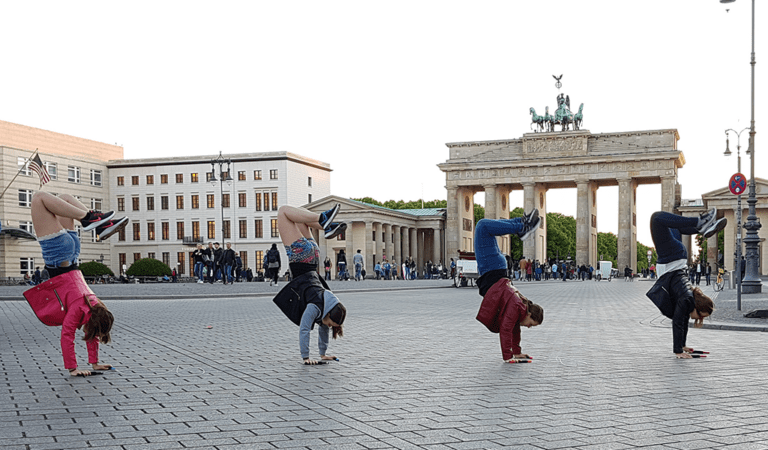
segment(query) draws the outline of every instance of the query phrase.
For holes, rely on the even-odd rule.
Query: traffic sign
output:
[[[746,189],[746,179],[744,175],[740,173],[735,173],[730,179],[729,184],[729,188],[731,192],[735,195],[739,195],[743,193]]]

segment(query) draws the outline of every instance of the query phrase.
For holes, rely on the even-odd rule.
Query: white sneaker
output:
[[[274,284],[276,287],[280,285],[277,283]]]

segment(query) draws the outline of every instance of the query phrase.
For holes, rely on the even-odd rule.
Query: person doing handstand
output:
[[[51,278],[73,271],[79,271],[77,262],[80,252],[80,240],[75,229],[75,220],[80,222],[83,231],[95,230],[98,240],[105,240],[127,225],[128,218],[113,220],[114,212],[91,211],[70,194],[63,194],[57,197],[45,192],[36,192],[33,197],[31,207],[32,222],[40,244],[46,269]],[[62,295],[63,299],[62,307],[66,312],[62,325],[61,342],[64,363],[71,375],[91,375],[89,370],[78,370],[74,346],[75,330],[82,327],[88,351],[89,362],[94,370],[106,370],[112,367],[107,364],[99,364],[98,352],[100,343],[110,343],[110,333],[114,318],[112,314],[99,299],[90,299],[85,295]],[[78,294],[85,294],[86,289],[81,288],[86,284],[83,279],[81,284],[65,287],[64,289],[79,289]]]
[[[529,355],[522,353],[520,345],[520,326],[529,328],[540,325],[543,321],[543,308],[524,297],[513,285],[507,274],[507,261],[497,244],[496,236],[515,234],[524,240],[534,233],[540,222],[538,210],[534,210],[521,218],[507,219],[482,219],[476,224],[475,239],[475,253],[479,277],[477,281],[479,292],[483,299],[476,319],[484,324],[491,332],[499,333],[503,360],[509,362],[518,359],[530,359]]]
[[[655,212],[651,217],[650,225],[652,237],[657,253],[657,269],[660,275],[653,287],[646,294],[656,305],[664,316],[672,320],[673,342],[673,351],[677,358],[691,358],[692,349],[686,346],[689,319],[694,319],[694,327],[700,328],[703,324],[703,318],[710,316],[714,310],[714,304],[711,298],[705,295],[699,287],[693,287],[686,270],[688,253],[681,240],[681,234],[691,235],[701,234],[706,238],[715,235],[727,225],[727,218],[717,219],[717,209],[713,208],[697,217],[685,217],[662,211]]]
[[[326,239],[331,239],[346,230],[346,224],[332,222],[341,207],[339,203],[331,209],[319,215],[303,208],[284,205],[278,211],[278,231],[287,252],[292,279],[277,295],[273,300],[286,315],[290,319],[299,326],[299,347],[304,364],[317,365],[318,361],[309,358],[309,341],[310,331],[318,324],[318,349],[322,360],[336,360],[335,356],[327,355],[328,333],[332,329],[333,338],[342,337],[346,310],[319,274],[318,270],[320,254],[309,227],[322,230]]]

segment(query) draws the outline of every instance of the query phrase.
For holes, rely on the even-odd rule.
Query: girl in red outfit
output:
[[[62,325],[61,345],[65,366],[73,376],[81,375],[86,376],[92,373],[87,370],[78,370],[74,347],[75,329],[83,328],[88,350],[89,360],[94,370],[111,370],[111,365],[99,364],[98,355],[99,342],[106,343],[110,341],[110,331],[114,320],[112,315],[100,300],[95,298],[78,269],[77,263],[80,250],[80,243],[75,227],[75,220],[79,221],[84,231],[95,230],[98,240],[104,240],[125,227],[128,218],[113,220],[114,212],[89,211],[86,207],[71,195],[63,194],[57,197],[44,192],[36,192],[32,200],[32,220],[51,280],[43,284],[57,285],[56,277],[71,272],[77,272],[77,276],[66,275],[67,284],[57,286],[63,308],[66,312]]]
[[[498,248],[496,237],[508,234],[516,234],[523,240],[530,236],[539,225],[538,210],[534,209],[531,213],[520,218],[495,220],[483,219],[477,223],[475,235],[475,248],[478,271],[481,276],[477,279],[477,285],[483,299],[477,319],[491,331],[499,334],[503,359],[508,362],[517,359],[530,359],[529,355],[522,353],[520,346],[520,326],[529,327],[540,325],[543,321],[543,309],[525,298],[512,284],[506,273],[507,266],[505,257]]]

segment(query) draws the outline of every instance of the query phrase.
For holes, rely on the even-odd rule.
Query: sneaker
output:
[[[280,285],[277,283],[274,284],[276,287]]]
[[[129,221],[128,217],[124,217],[117,220],[118,221],[109,220],[104,223],[96,228],[96,233],[97,241],[102,241],[107,239],[117,232],[125,228],[125,227]]]
[[[111,219],[115,215],[114,211],[109,211],[105,213],[99,211],[93,210],[88,212],[84,218],[80,220],[83,227],[82,231],[89,231],[93,229],[98,227]]]
[[[338,235],[343,232],[347,227],[346,223],[339,223],[335,222],[329,224],[325,229],[325,239],[330,239]]]
[[[523,219],[524,223],[531,223],[536,220],[539,216],[539,212],[538,209],[534,208],[529,214],[524,214]]]
[[[535,221],[525,222],[524,227],[518,234],[522,242],[525,240],[535,232],[538,227],[540,223],[541,219],[538,215],[538,210],[534,210],[531,214],[531,217],[535,217]]]
[[[724,229],[727,223],[727,219],[723,218],[710,222],[708,227],[699,229],[704,238],[708,238],[712,236],[717,234],[720,230]]]
[[[699,217],[697,227],[699,230],[703,230],[707,228],[714,222],[717,220],[717,208],[713,208],[703,213]]]
[[[328,226],[331,225],[335,217],[340,209],[340,204],[337,203],[333,208],[320,214],[319,222],[320,226],[327,230]]]

